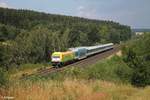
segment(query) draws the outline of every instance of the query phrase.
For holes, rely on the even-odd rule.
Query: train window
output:
[[[75,52],[75,55],[78,56],[78,52]]]

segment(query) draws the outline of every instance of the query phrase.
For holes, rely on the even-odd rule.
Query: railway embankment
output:
[[[7,92],[7,95],[9,95],[17,100],[22,100],[30,98],[30,99],[37,100],[37,99],[44,100],[52,99],[59,100],[65,99],[80,100],[117,100],[115,99],[124,100],[132,100],[135,98],[138,100],[140,98],[144,100],[148,100],[150,89],[149,87],[143,89],[139,89],[134,87],[129,84],[130,74],[129,75],[130,70],[126,64],[122,61],[121,57],[120,57],[116,55],[108,59],[103,59],[92,65],[88,67],[70,67],[58,72],[47,74],[43,76],[39,75],[30,77],[26,80],[17,81],[16,83],[13,83],[9,89],[9,92]]]
[[[33,73],[24,73],[21,75],[21,79],[22,79],[36,75],[44,76],[48,74],[62,71],[66,69],[66,68],[75,67],[84,67],[91,66],[98,62],[99,61],[100,61],[104,59],[113,55],[114,55],[119,52],[120,48],[118,45],[115,45],[114,48],[103,52],[101,52],[95,55],[91,56],[87,58],[73,63],[62,67],[60,68],[55,68],[51,66],[48,68],[38,68],[40,69],[35,72],[34,70]]]

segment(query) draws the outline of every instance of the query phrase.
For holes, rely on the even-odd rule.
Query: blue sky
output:
[[[20,8],[27,9],[49,13],[56,14],[61,14],[65,15],[78,16],[92,19],[111,20],[116,21],[122,24],[129,25],[133,28],[150,28],[150,0],[0,0],[0,6],[3,7],[13,8],[20,9]]]

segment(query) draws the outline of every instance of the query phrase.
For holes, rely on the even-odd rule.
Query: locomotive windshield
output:
[[[52,56],[52,58],[60,58],[60,56]]]

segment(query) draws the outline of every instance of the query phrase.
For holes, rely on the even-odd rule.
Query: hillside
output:
[[[20,32],[25,30],[30,31],[28,30],[33,30],[33,28],[38,27],[47,28],[53,32],[60,31],[62,34],[65,30],[70,29],[69,31],[71,31],[72,35],[75,33],[77,35],[75,35],[69,38],[74,38],[72,39],[76,40],[78,35],[79,37],[81,33],[87,34],[87,37],[89,41],[86,41],[89,43],[87,45],[91,45],[97,42],[105,42],[109,41],[117,43],[120,41],[127,40],[129,37],[130,39],[130,31],[131,33],[130,27],[122,25],[119,25],[121,24],[115,22],[109,21],[92,20],[83,18],[68,16],[57,15],[42,13],[43,12],[38,12],[26,10],[22,10],[8,9],[0,8],[0,15],[1,13],[0,19],[1,27],[5,28],[4,29],[0,28],[1,36],[1,38],[10,38],[14,39]],[[85,45],[85,43],[83,42],[85,41],[81,41],[81,43],[74,44],[70,44],[69,46],[71,45],[75,46],[80,45]],[[8,27],[12,28],[11,30],[9,29],[8,28]],[[11,33],[16,36],[11,36],[12,34]],[[101,40],[100,38],[101,35]]]
[[[98,44],[111,42],[116,43],[120,43],[120,41],[125,41],[131,38],[131,30],[129,26],[122,25],[118,23],[110,21],[92,20],[83,18],[68,16],[58,15],[48,14],[41,12],[32,11],[26,10],[22,10],[8,9],[0,8],[0,44],[1,48],[0,53],[0,57],[1,63],[0,61],[0,66],[5,66],[8,70],[11,65],[19,65],[27,63],[34,63],[49,62],[50,60],[50,55],[55,51],[64,51],[71,47],[83,46],[94,45]]]

